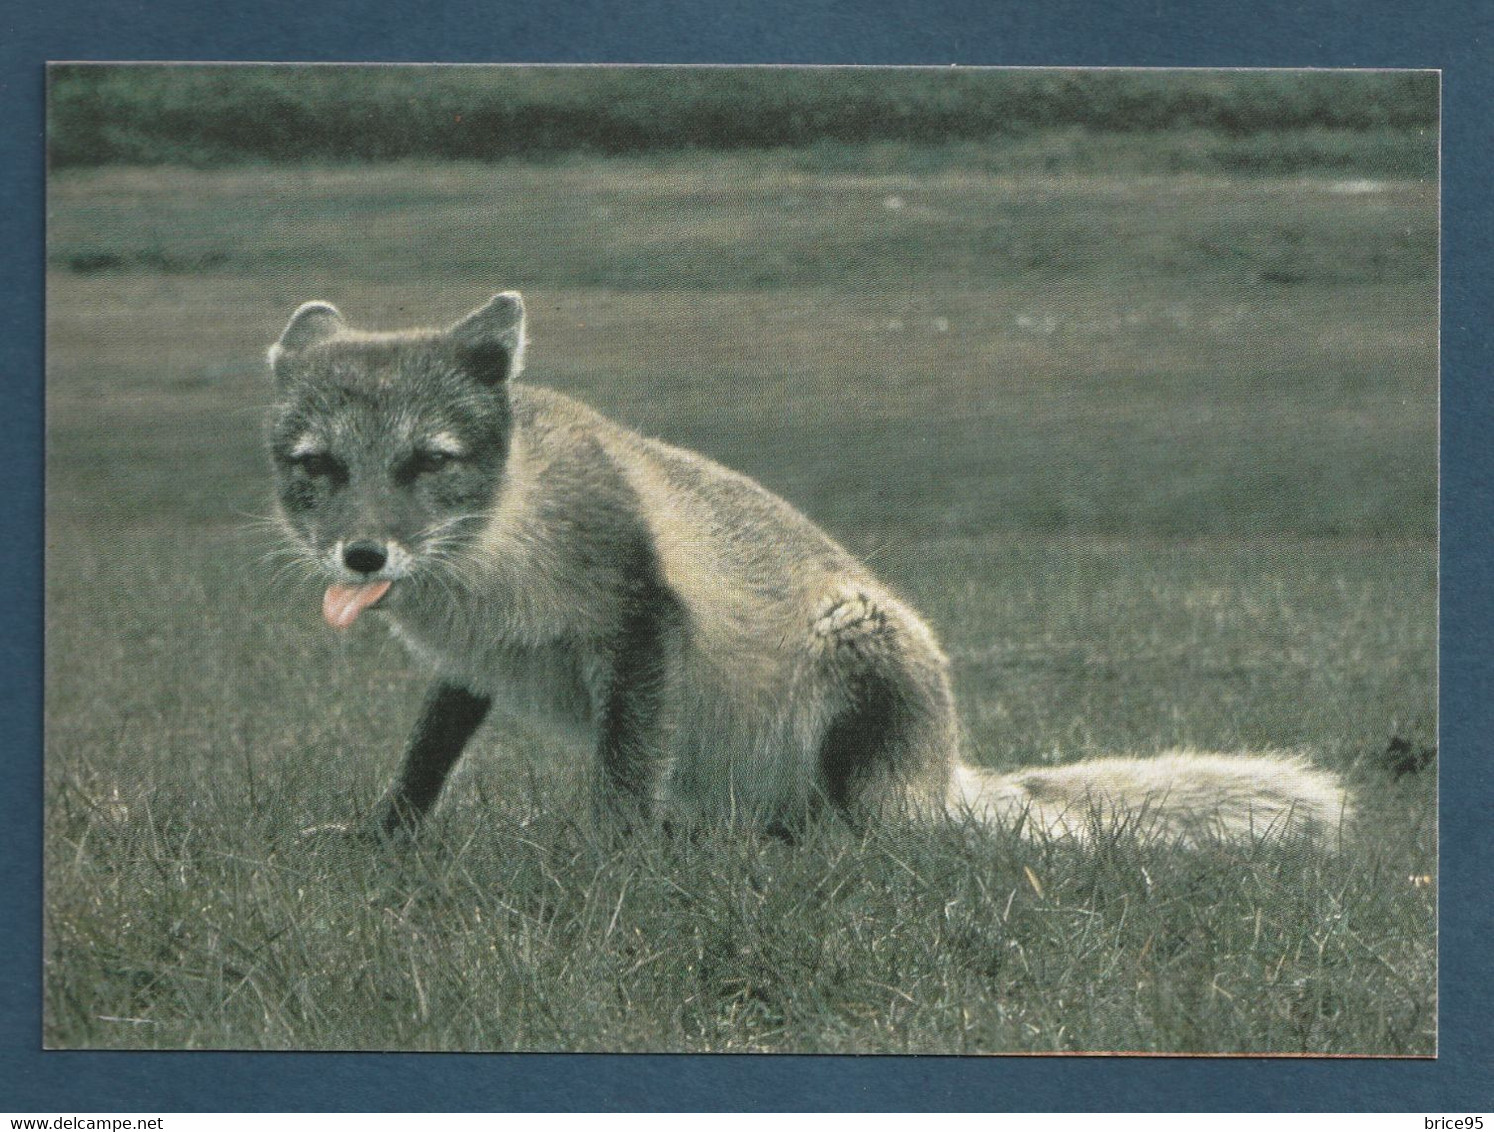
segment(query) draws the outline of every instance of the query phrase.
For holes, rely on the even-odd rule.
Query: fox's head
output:
[[[481,529],[504,474],[510,439],[509,380],[521,370],[524,347],[524,306],[518,292],[504,292],[447,330],[376,333],[353,330],[332,305],[318,301],[300,306],[268,355],[278,394],[269,435],[281,517],[302,556],[327,579],[323,615],[333,627],[343,628],[409,578],[412,583],[461,561],[461,552]]]

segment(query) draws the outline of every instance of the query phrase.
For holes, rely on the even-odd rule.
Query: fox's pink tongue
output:
[[[326,590],[323,603],[323,616],[329,625],[337,629],[345,629],[353,624],[362,611],[379,601],[391,587],[391,581],[383,580],[360,585],[332,585]]]

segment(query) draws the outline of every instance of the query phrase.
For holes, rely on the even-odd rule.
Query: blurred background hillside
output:
[[[125,66],[63,65],[50,71],[50,155],[54,166],[169,162],[203,166],[248,161],[443,159],[480,161],[570,153],[638,154],[689,148],[718,150],[830,143],[962,141],[1009,147],[1043,132],[1126,134],[1167,131],[1183,135],[1158,158],[1167,168],[1282,173],[1323,167],[1428,175],[1436,165],[1437,77],[1432,72],[1008,71],[994,75],[978,69],[676,68]],[[1291,135],[1290,144],[1262,145],[1261,135]]]

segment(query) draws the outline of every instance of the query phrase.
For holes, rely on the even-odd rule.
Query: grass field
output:
[[[49,246],[46,1035],[48,1046],[938,1052],[1096,1050],[1429,1054],[1435,1039],[1436,330],[1435,184],[1333,172],[1285,177],[1112,172],[1094,159],[1054,165],[1064,134],[1003,165],[973,147],[844,147],[523,163],[65,170],[51,179]],[[1187,853],[1122,839],[1087,852],[941,828],[854,833],[830,824],[796,847],[743,835],[601,847],[575,819],[582,766],[550,736],[508,720],[485,729],[419,850],[375,853],[328,828],[366,814],[391,776],[424,679],[373,624],[337,640],[320,624],[316,589],[270,583],[254,518],[269,511],[261,354],[299,302],[324,297],[367,326],[452,320],[506,286],[524,289],[531,311],[530,379],[570,391],[623,421],[747,471],[806,510],[926,613],[952,655],[971,757],[1001,767],[1172,745],[1301,747],[1354,782],[1366,811],[1338,854],[1259,849]]]

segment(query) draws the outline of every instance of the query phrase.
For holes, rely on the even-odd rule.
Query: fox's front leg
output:
[[[663,610],[656,608],[637,611],[619,634],[613,652],[611,673],[597,707],[598,739],[594,806],[599,818],[626,828],[650,818],[656,777],[663,752],[662,723],[668,671],[668,618]]]
[[[386,836],[414,833],[437,799],[446,780],[468,741],[487,715],[492,697],[476,694],[461,686],[438,680],[428,693],[412,736],[397,780],[388,798],[379,821],[379,831]]]

